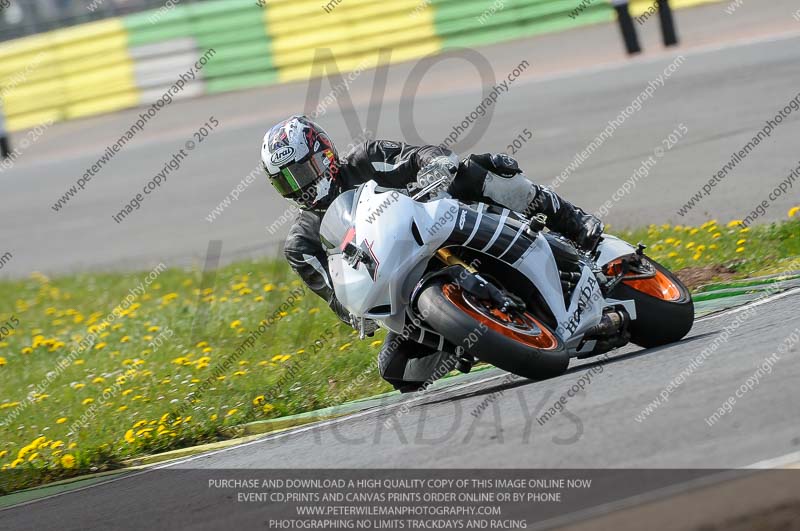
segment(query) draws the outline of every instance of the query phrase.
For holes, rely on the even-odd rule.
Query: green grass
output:
[[[750,228],[742,228],[735,220],[722,225],[713,219],[698,227],[679,225],[651,225],[647,228],[617,232],[618,236],[632,243],[642,242],[648,245],[646,253],[673,271],[723,266],[729,278],[740,278],[791,271],[800,269],[800,219],[793,219],[785,222],[754,226]],[[610,232],[615,232],[612,226]]]
[[[383,333],[362,343],[350,328],[339,323],[323,302],[310,291],[286,307],[251,347],[234,354],[259,323],[274,314],[301,285],[283,261],[242,262],[219,270],[215,289],[200,290],[200,271],[165,270],[129,308],[104,325],[107,317],[150,272],[134,274],[84,274],[51,279],[37,273],[24,280],[0,282],[0,466],[0,493],[95,470],[113,469],[129,458],[221,439],[230,427],[243,423],[308,411],[391,390],[378,376],[374,361]],[[737,276],[791,269],[788,258],[800,256],[800,219],[780,224],[758,226],[743,232],[737,227],[709,223],[697,228],[658,226],[620,233],[625,240],[649,244],[648,254],[673,269],[721,264],[731,268]],[[71,355],[89,333],[98,337],[90,347]],[[202,312],[208,316],[193,338],[192,324]],[[30,404],[25,400],[43,380],[47,384]],[[164,344],[157,349],[149,344],[161,336]],[[58,369],[58,361],[67,357],[74,361]],[[73,424],[84,416],[84,427]]]

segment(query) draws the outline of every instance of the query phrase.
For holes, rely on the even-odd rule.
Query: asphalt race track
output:
[[[675,212],[800,90],[800,24],[791,17],[797,6],[789,0],[764,3],[745,2],[735,16],[724,15],[722,3],[677,12],[678,22],[686,47],[661,52],[655,23],[643,28],[648,55],[629,61],[622,57],[616,27],[605,25],[480,48],[499,81],[524,60],[531,65],[499,100],[481,125],[488,127],[477,143],[456,143],[459,153],[502,150],[527,128],[534,136],[516,155],[531,178],[548,184],[678,55],[686,57],[674,74],[558,190],[588,210],[595,211],[619,188],[666,137],[682,124],[689,131],[605,217],[614,226],[639,226],[650,223],[698,223],[713,217],[723,220],[744,218],[797,164],[796,140],[800,132],[800,113],[794,113],[704,200],[684,218]],[[135,120],[139,109],[52,126],[26,150],[14,167],[0,174],[0,239],[15,257],[0,270],[1,276],[24,276],[34,270],[53,273],[114,268],[145,268],[163,260],[169,267],[197,263],[204,257],[209,240],[223,240],[223,261],[276,254],[287,225],[272,234],[266,230],[287,208],[261,176],[213,224],[204,219],[258,164],[259,143],[267,125],[304,107],[308,85],[297,83],[172,103],[166,108],[59,212],[50,208]],[[439,144],[482,100],[479,73],[462,59],[447,58],[433,65],[417,92],[413,110],[401,115],[406,81],[416,63],[395,65],[390,69],[385,96],[370,105],[374,72],[366,72],[354,80],[350,92],[361,127],[371,128],[366,109],[380,110],[374,136],[415,140],[410,126],[413,122],[422,140]],[[119,224],[111,219],[213,115],[221,124],[138,210]],[[320,119],[343,147],[363,131],[346,127],[340,108],[333,104]],[[768,210],[763,220],[781,219],[797,201],[796,187]],[[323,98],[330,90],[327,80],[320,91]]]
[[[57,528],[62,530],[160,527],[206,529],[235,526],[264,527],[267,516],[263,504],[234,504],[229,493],[211,489],[196,475],[205,470],[205,477],[217,477],[209,469],[220,470],[219,477],[229,477],[231,469],[330,468],[505,468],[513,454],[514,468],[620,469],[624,468],[727,469],[762,463],[800,451],[800,433],[795,410],[800,398],[797,346],[779,355],[770,372],[738,399],[733,410],[710,426],[705,420],[730,396],[800,327],[796,312],[800,294],[797,288],[754,304],[701,319],[684,342],[652,350],[625,349],[599,365],[596,360],[574,367],[563,377],[539,382],[510,378],[496,370],[486,371],[477,382],[413,398],[407,413],[399,414],[401,404],[375,408],[356,415],[261,438],[243,445],[190,458],[81,489],[0,511],[0,528],[20,531]],[[641,422],[635,419],[652,400],[727,328],[734,328],[721,348],[711,355],[668,395],[668,400]],[[566,401],[566,410],[541,425],[536,419],[586,374],[593,374],[584,391]],[[394,418],[395,428],[384,427],[388,418]],[[492,396],[482,413],[472,415]]]

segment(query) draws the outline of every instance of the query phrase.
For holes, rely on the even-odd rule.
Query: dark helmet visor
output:
[[[326,156],[322,153],[317,153],[304,162],[292,164],[282,169],[279,174],[269,176],[270,180],[273,185],[284,198],[290,199],[305,207],[313,207],[317,199],[316,184],[327,175],[332,176],[331,163],[325,164]]]
[[[270,179],[273,185],[283,197],[289,198],[300,192],[318,180],[319,176],[310,161],[304,163],[294,164],[282,169],[279,174],[270,175]]]

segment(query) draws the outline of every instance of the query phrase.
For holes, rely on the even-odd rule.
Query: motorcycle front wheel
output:
[[[565,373],[569,363],[569,355],[562,340],[546,325],[527,312],[519,315],[511,315],[493,306],[490,301],[479,300],[452,282],[436,280],[422,290],[417,301],[419,311],[429,325],[454,345],[460,346],[480,360],[522,377],[538,380],[554,377]]]

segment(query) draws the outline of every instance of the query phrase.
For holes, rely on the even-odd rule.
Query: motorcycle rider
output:
[[[416,182],[418,173],[433,170],[449,172],[453,182],[447,190],[454,198],[467,202],[481,201],[528,215],[543,213],[547,216],[547,227],[571,239],[583,250],[594,251],[604,228],[600,220],[569,203],[548,188],[534,184],[525,177],[515,160],[504,154],[472,155],[462,161],[450,150],[437,146],[411,146],[402,142],[382,140],[363,142],[341,158],[329,135],[317,124],[305,116],[295,115],[273,126],[264,136],[261,152],[262,164],[272,184],[282,196],[296,203],[301,210],[285,242],[285,255],[292,268],[315,293],[324,299],[342,321],[356,328],[356,319],[336,299],[327,267],[327,258],[319,235],[321,220],[326,210],[339,194],[374,179],[380,187],[406,190],[408,184]],[[379,370],[384,379],[403,392],[412,391],[429,384],[429,380],[443,360],[452,357],[452,353],[441,353],[389,331],[379,354]],[[368,332],[375,332],[376,324],[370,322]]]

